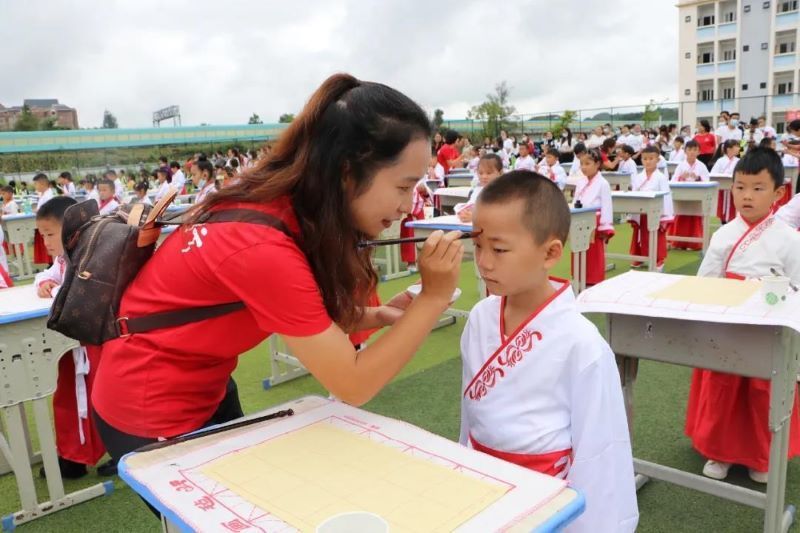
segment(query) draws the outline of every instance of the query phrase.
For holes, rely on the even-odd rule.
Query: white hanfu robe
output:
[[[534,159],[529,155],[517,158],[514,165],[514,170],[524,170],[535,171],[536,163]]]
[[[537,172],[542,175],[549,178],[552,181],[563,191],[566,184],[566,173],[562,166],[557,162],[552,166],[548,165],[546,161],[543,160],[537,167]]]
[[[790,202],[781,207],[776,214],[777,218],[796,230],[800,230],[800,195],[795,195]]]
[[[569,281],[552,279],[556,293],[508,338],[504,339],[503,298],[489,295],[472,309],[461,339],[463,369],[460,443],[541,472],[566,479],[586,497],[586,511],[567,530],[616,533],[636,530],[638,518],[631,447],[619,376],[613,353],[594,325],[578,313]]]
[[[113,213],[120,205],[118,201],[114,197],[106,201],[99,201],[99,215],[107,215]]]

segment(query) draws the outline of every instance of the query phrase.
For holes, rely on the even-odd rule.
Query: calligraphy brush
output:
[[[402,238],[379,240],[364,240],[357,243],[359,249],[364,248],[380,246],[410,243],[416,243],[425,242],[429,237],[411,237],[409,238]],[[468,239],[478,235],[478,232],[465,232],[457,239]]]

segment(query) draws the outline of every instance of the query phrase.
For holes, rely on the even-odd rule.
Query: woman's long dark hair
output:
[[[268,157],[239,176],[239,182],[216,193],[193,212],[194,220],[219,204],[235,202],[265,203],[289,195],[301,229],[300,244],[309,262],[321,292],[326,309],[332,319],[345,328],[355,325],[361,317],[362,308],[378,280],[368,251],[358,252],[357,242],[364,237],[355,227],[344,185],[346,177],[353,181],[356,196],[365,192],[377,170],[396,161],[403,149],[413,140],[431,138],[431,124],[423,109],[403,94],[383,84],[361,81],[347,74],[335,74],[326,80],[314,93],[302,111],[282,134]]]

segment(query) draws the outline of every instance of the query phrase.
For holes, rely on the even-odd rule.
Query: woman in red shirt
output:
[[[700,147],[700,153],[697,158],[706,165],[710,169],[712,165],[711,161],[714,155],[716,148],[716,137],[712,131],[708,120],[703,119],[698,122],[698,133],[694,136],[694,140],[697,141]]]
[[[355,406],[367,402],[409,362],[447,306],[457,283],[463,251],[459,232],[435,232],[424,245],[418,262],[424,290],[413,300],[403,293],[380,307],[367,307],[377,281],[368,250],[358,249],[359,240],[375,237],[411,210],[413,188],[425,173],[430,156],[430,122],[424,111],[406,96],[384,85],[360,81],[346,74],[336,74],[324,82],[274,146],[270,156],[239,176],[238,183],[214,193],[191,212],[195,222],[208,212],[233,208],[256,210],[274,216],[282,229],[242,221],[187,224],[168,237],[126,290],[121,302],[120,317],[134,318],[176,309],[201,307],[242,301],[246,308],[216,318],[117,338],[103,345],[102,362],[95,378],[93,403],[103,441],[114,461],[145,444],[189,432],[242,415],[230,377],[240,355],[275,333],[280,334],[299,361],[336,397]],[[347,334],[392,324],[392,328],[358,354]]]

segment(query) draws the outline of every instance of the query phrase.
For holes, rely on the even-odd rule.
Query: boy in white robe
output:
[[[107,215],[113,213],[120,205],[115,196],[115,187],[114,182],[105,178],[100,180],[98,185],[99,201],[98,203],[100,215]]]
[[[560,189],[546,177],[525,171],[515,171],[502,176],[484,189],[476,205],[474,219],[476,263],[491,295],[473,307],[461,339],[463,369],[460,442],[475,449],[549,475],[565,478],[586,497],[586,510],[570,527],[570,531],[613,533],[635,531],[638,517],[631,448],[619,377],[613,353],[594,325],[578,312],[569,281],[547,277],[549,272],[561,259],[570,224],[570,211]]]
[[[796,230],[800,230],[800,195],[795,195],[789,203],[781,207],[776,213],[776,217],[791,227]]]
[[[663,197],[663,207],[657,235],[657,270],[662,271],[667,255],[667,232],[674,219],[674,210],[669,180],[666,175],[656,168],[660,152],[655,146],[647,146],[642,151],[643,171],[632,177],[632,190],[646,192],[652,191],[668,193]],[[630,250],[631,255],[645,256],[649,255],[649,235],[647,215],[632,214],[627,218],[633,227]],[[632,267],[642,266],[640,261],[632,262]]]
[[[713,234],[708,250],[698,271],[698,276],[738,279],[757,279],[777,272],[790,278],[795,285],[800,284],[800,234],[772,214],[774,203],[783,196],[784,170],[778,153],[768,148],[755,148],[747,152],[734,169],[732,194],[737,216]],[[771,434],[769,427],[770,386],[768,381],[695,368],[690,391],[685,430],[695,449],[707,459],[702,474],[714,479],[725,479],[732,463],[748,467],[751,479],[760,483],[767,483]],[[791,416],[788,454],[789,458],[800,455],[800,399],[796,392]]]
[[[537,168],[537,172],[542,175],[549,178],[552,181],[563,191],[566,184],[566,173],[559,162],[559,151],[555,148],[549,146],[546,150],[544,158],[539,164]]]

